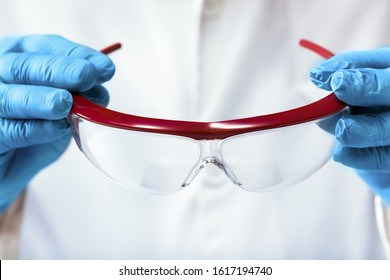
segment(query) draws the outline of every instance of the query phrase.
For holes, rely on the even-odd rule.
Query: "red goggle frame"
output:
[[[99,124],[116,128],[144,132],[174,135],[188,137],[197,140],[224,139],[235,135],[252,132],[288,126],[316,120],[338,113],[347,106],[346,104],[336,98],[336,96],[332,93],[321,99],[308,105],[285,111],[276,113],[245,118],[213,122],[201,122],[174,120],[170,120],[137,116],[114,111],[103,107],[96,104],[76,93],[73,93],[73,106],[70,114],[74,114],[86,120]],[[316,44],[306,40],[300,40],[299,44],[327,59],[335,55],[328,50]],[[118,43],[101,50],[102,53],[108,54],[120,48],[122,46]]]

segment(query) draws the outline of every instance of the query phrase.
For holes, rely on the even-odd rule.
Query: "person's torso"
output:
[[[299,48],[298,40],[303,37],[317,42],[336,52],[362,48],[372,48],[388,43],[389,4],[386,0],[366,1],[261,1],[217,0],[201,1],[126,1],[111,1],[109,5],[102,1],[65,1],[53,3],[43,0],[32,3],[20,0],[9,2],[8,28],[1,27],[2,32],[41,33],[59,33],[98,49],[117,40],[123,42],[123,49],[112,56],[117,65],[116,77],[106,85],[110,91],[112,108],[134,114],[165,118],[207,121],[253,116],[288,109],[292,102],[286,95],[301,94],[306,98],[318,92],[308,80],[308,70],[321,59]],[[171,196],[153,196],[138,194],[118,187],[93,167],[72,142],[66,153],[55,163],[40,173],[33,181],[28,191],[21,236],[20,258],[75,258],[132,259],[161,258],[252,259],[261,258],[274,259],[317,258],[328,259],[351,258],[383,258],[375,223],[372,195],[352,171],[331,162],[307,180],[291,188],[271,193],[255,194],[243,191],[229,181],[220,170],[214,167],[207,168],[187,189]],[[20,14],[19,7],[24,7],[24,13]],[[33,5],[30,10],[24,5]]]

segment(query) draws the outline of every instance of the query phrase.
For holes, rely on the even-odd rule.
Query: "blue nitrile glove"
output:
[[[58,158],[68,145],[71,137],[68,123],[66,118],[72,105],[72,97],[69,91],[79,91],[95,102],[104,103],[108,101],[108,93],[100,84],[111,78],[114,73],[114,65],[108,57],[95,50],[82,46],[56,35],[33,35],[21,37],[7,37],[0,40],[0,212],[6,209],[8,205],[15,200],[35,174]]]
[[[335,135],[339,143],[333,155],[334,160],[356,169],[358,173],[368,184],[375,193],[380,196],[386,205],[390,207],[390,48],[381,48],[372,50],[349,52],[337,55],[313,68],[310,74],[312,81],[320,88],[334,92],[338,98],[351,106],[351,113],[343,115],[336,125]]]

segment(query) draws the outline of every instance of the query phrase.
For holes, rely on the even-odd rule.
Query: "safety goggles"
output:
[[[213,122],[199,122],[151,118],[126,114],[108,109],[93,103],[80,95],[73,94],[74,103],[69,117],[72,133],[80,149],[99,170],[120,185],[133,190],[154,194],[164,194],[176,192],[191,184],[200,172],[209,165],[215,165],[236,185],[248,191],[260,192],[271,191],[293,185],[307,178],[323,166],[329,159],[335,144],[335,140],[332,131],[338,115],[346,106],[331,93],[326,97],[307,105],[286,111],[253,117]],[[301,40],[299,44],[327,59],[334,55],[331,52],[309,41]],[[107,54],[119,48],[120,44],[116,44],[101,51]]]

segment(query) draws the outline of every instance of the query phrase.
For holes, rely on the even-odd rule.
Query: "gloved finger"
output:
[[[390,172],[376,171],[375,171],[358,170],[357,172],[366,182],[369,186],[376,194],[382,198],[383,202],[385,202],[390,208]]]
[[[335,135],[335,129],[338,122],[341,117],[343,116],[344,112],[341,112],[334,115],[318,121],[317,124],[320,128],[329,133],[333,135]]]
[[[71,136],[70,131],[67,131],[64,136],[55,141],[47,143],[35,145],[9,151],[8,153],[0,154],[0,213],[17,198],[20,193],[25,189],[31,179],[43,168],[55,161],[65,150],[70,142]]]
[[[44,166],[46,166],[54,161],[64,152],[68,145],[71,139],[71,133],[69,130],[61,137],[53,141],[46,143],[38,144],[13,150],[0,156],[0,167],[3,157],[5,157],[5,162],[11,160],[18,164],[11,164],[4,174],[1,173],[4,169],[0,168],[0,177],[1,179],[5,175],[9,176],[11,181],[15,176],[19,176],[22,178],[30,178],[38,172]],[[32,161],[34,166],[31,166]],[[22,186],[25,187],[26,185]]]
[[[4,118],[23,119],[45,119],[52,120],[65,118],[68,114],[72,105],[72,95],[66,90],[42,86],[20,85],[16,85],[0,84],[0,117]]]
[[[113,75],[115,70],[115,66],[108,56],[105,55],[96,50],[90,48],[76,43],[58,35],[28,35],[30,36],[10,38],[6,41],[12,41],[7,43],[12,52],[19,52],[34,53],[47,54],[55,56],[66,56],[86,60],[93,64],[97,71],[97,82],[102,83],[110,79]],[[16,42],[12,42],[13,39]]]
[[[370,188],[374,190],[387,189],[390,195],[390,172],[376,171],[358,170],[357,172],[360,176],[364,178],[365,181],[369,184]]]
[[[47,143],[58,139],[64,135],[68,131],[69,125],[66,119],[52,121],[46,120],[12,120],[0,118],[0,154],[15,148],[19,148],[38,144]]]
[[[339,99],[350,105],[367,107],[376,106],[390,106],[390,68],[382,69],[365,68],[364,69],[341,70],[334,73],[330,81],[331,88]]]
[[[340,54],[336,55],[328,60],[322,62],[311,69],[310,74],[310,78],[314,84],[315,84],[320,88],[327,90],[332,90],[330,84],[333,73],[339,70],[345,69],[362,68],[371,68],[382,69],[390,67],[390,48],[379,48],[375,49],[360,51],[355,51],[347,52]]]
[[[362,148],[371,147],[390,146],[390,111],[375,113],[370,113],[359,115],[346,115],[339,120],[336,126],[335,133],[336,138],[343,146],[347,147]]]
[[[80,94],[88,99],[93,102],[101,106],[107,106],[109,102],[109,94],[106,88],[101,85],[95,85],[93,88],[88,91],[84,92],[81,92]]]
[[[0,56],[0,80],[6,83],[13,84],[27,84],[47,86],[68,89],[68,90],[83,91],[87,90],[97,83],[98,72],[92,63],[82,59],[60,56],[20,53],[8,53]]]
[[[359,148],[355,148],[345,147],[339,144],[333,152],[333,159],[337,162],[339,162],[345,165],[359,170],[380,171],[390,171],[390,146],[379,147]]]

